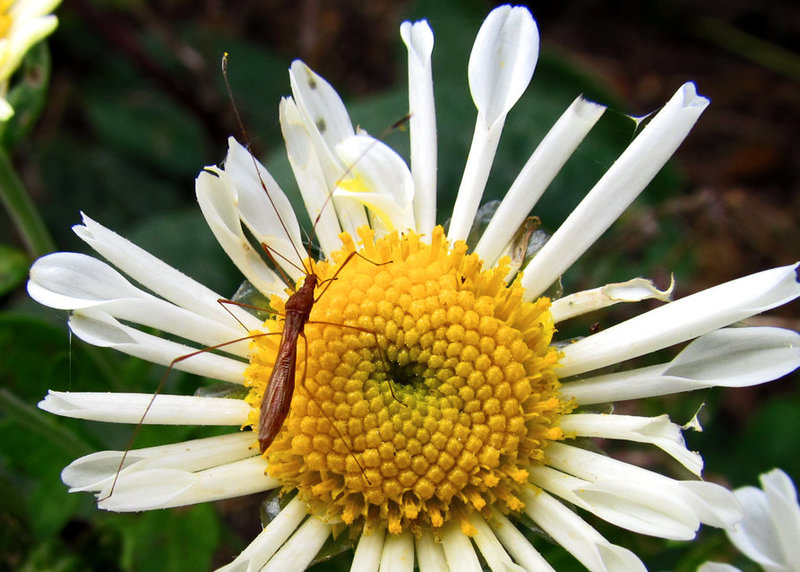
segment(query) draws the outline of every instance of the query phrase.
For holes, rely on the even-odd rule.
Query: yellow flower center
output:
[[[0,0],[0,40],[7,39],[9,29],[13,23],[13,17],[11,14],[11,10],[14,4],[14,0]]]
[[[289,415],[267,452],[268,474],[280,480],[287,491],[296,489],[311,510],[368,531],[386,525],[390,531],[438,529],[454,517],[469,531],[468,514],[495,506],[505,513],[523,508],[518,491],[527,481],[529,466],[543,462],[546,442],[564,438],[556,422],[567,407],[560,399],[554,367],[559,353],[549,346],[554,329],[548,298],[523,303],[520,284],[505,284],[506,265],[482,271],[482,262],[461,241],[449,248],[442,227],[435,228],[429,245],[417,233],[393,234],[375,241],[370,230],[362,229],[359,256],[352,256],[333,281],[326,282],[357,247],[349,235],[342,235],[344,248],[332,255],[332,263],[316,262],[313,268],[323,284],[317,287],[318,299],[298,344],[296,384]],[[278,336],[261,336],[253,340],[251,362],[246,374],[252,411],[249,422],[257,429],[260,404],[276,359]],[[264,328],[272,333],[282,331],[283,319],[268,319]],[[272,304],[281,312],[284,302],[276,298]]]

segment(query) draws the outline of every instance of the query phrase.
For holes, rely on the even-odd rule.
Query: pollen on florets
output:
[[[550,346],[554,328],[547,298],[524,303],[519,283],[505,284],[506,266],[482,271],[482,263],[461,241],[449,247],[441,227],[435,228],[429,245],[415,232],[375,239],[371,230],[361,230],[359,249],[349,235],[342,235],[343,248],[332,255],[332,262],[313,264],[320,281],[332,278],[349,254],[357,250],[316,303],[298,345],[296,389],[285,425],[265,453],[269,475],[280,480],[285,490],[297,490],[312,510],[368,531],[381,524],[393,533],[424,528],[437,530],[454,517],[464,525],[470,512],[495,506],[504,512],[521,510],[523,504],[516,491],[527,482],[529,466],[543,462],[546,443],[564,437],[556,421],[567,407],[560,399],[555,368],[559,353]],[[276,358],[277,335],[254,338],[247,378],[252,426],[257,427],[259,404]],[[266,330],[281,331],[282,319],[267,320]],[[275,298],[272,303],[280,312],[283,302]]]

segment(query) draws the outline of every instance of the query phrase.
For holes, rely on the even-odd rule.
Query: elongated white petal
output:
[[[386,533],[385,528],[381,528],[369,534],[361,534],[352,559],[351,568],[352,572],[378,572]]]
[[[164,468],[144,469],[120,475],[112,493],[110,483],[98,495],[98,508],[117,512],[130,512],[183,506],[243,496],[272,489],[281,485],[277,480],[265,475],[266,462],[260,455],[250,458],[201,471],[195,472]]]
[[[629,480],[601,480],[590,482],[569,475],[546,466],[538,466],[531,469],[531,482],[575,505],[587,510],[613,524],[638,533],[676,540],[688,540],[693,539],[700,523],[699,519],[686,505],[667,491],[655,488],[646,483],[639,483]]]
[[[741,572],[739,568],[736,567],[729,564],[713,562],[706,562],[697,568],[697,572]]]
[[[476,513],[472,513],[469,518],[469,522],[476,530],[474,540],[483,557],[493,572],[520,572],[524,570],[522,567],[514,563],[497,537],[487,523],[484,517]]]
[[[417,562],[420,572],[437,572],[447,569],[447,562],[441,544],[436,542],[432,533],[428,530],[423,530],[419,536],[415,538],[415,542]],[[354,568],[352,572],[357,572]]]
[[[687,449],[681,431],[681,427],[671,422],[666,414],[652,418],[636,416],[599,414],[586,414],[563,415],[559,420],[559,425],[565,433],[588,437],[625,440],[652,444],[660,448],[674,458],[699,478],[703,467],[703,461],[700,455]]]
[[[697,95],[694,84],[688,83],[682,86],[665,106],[650,122],[610,168],[525,268],[522,283],[526,290],[525,299],[534,299],[547,289],[610,226],[653,178],[687,135],[709,102],[706,98]]]
[[[206,346],[214,345],[242,337],[247,332],[240,326],[234,328],[228,324],[223,324],[155,297],[134,286],[109,265],[93,257],[81,254],[63,252],[49,255],[39,259],[31,268],[27,292],[36,300],[48,306],[67,310],[99,308],[117,318],[165,331]],[[248,356],[248,344],[243,342],[226,346],[223,350],[244,357]]]
[[[241,309],[233,307],[225,309],[218,302],[222,297],[169,265],[83,214],[83,225],[74,225],[73,230],[79,237],[113,265],[142,285],[161,297],[177,305],[225,324],[235,323],[231,316],[231,312],[246,324],[252,323],[253,317]]]
[[[342,247],[338,236],[342,229],[337,218],[331,196],[332,190],[328,185],[318,156],[314,151],[311,136],[293,99],[289,98],[282,98],[279,109],[281,128],[286,145],[287,153],[294,175],[303,198],[306,209],[312,222],[315,235],[327,259],[333,251]]]
[[[741,519],[743,515],[742,507],[735,497],[731,497],[731,492],[727,489],[714,483],[699,481],[678,481],[679,491],[679,496],[692,506],[694,511],[704,524],[729,530],[733,528]]]
[[[564,348],[559,375],[565,377],[590,371],[655,351],[693,338],[786,303],[800,296],[800,286],[797,275],[797,264],[765,271],[716,286],[640,315],[579,341]]]
[[[183,371],[234,383],[244,383],[244,371],[247,366],[245,362],[236,360],[204,351],[200,348],[188,346],[145,333],[123,324],[104,312],[97,310],[74,312],[69,321],[70,328],[75,335],[86,342],[101,347],[110,347],[127,354],[155,363],[168,366],[174,362],[173,368]],[[174,361],[183,357],[187,358],[180,361]]]
[[[296,282],[303,274],[301,260],[307,256],[302,243],[299,225],[291,204],[277,183],[264,166],[246,149],[232,137],[228,139],[229,147],[224,166],[225,173],[229,176],[236,193],[236,208],[239,217],[260,244],[265,244],[275,253],[275,260]]]
[[[473,545],[468,536],[463,533],[455,518],[443,526],[442,534],[442,546],[449,570],[456,570],[460,572],[481,572],[481,566],[477,554]]]
[[[502,253],[504,246],[510,242],[514,234],[538,200],[580,143],[603,114],[606,107],[578,97],[557,121],[537,147],[506,194],[474,250],[487,266],[492,266]]]
[[[448,241],[453,242],[466,239],[471,228],[481,200],[493,161],[503,126],[503,122],[495,123],[493,128],[487,130],[482,128],[479,118],[473,137],[461,182],[457,194],[448,230]]]
[[[347,174],[352,165],[342,163],[335,151],[336,145],[355,133],[344,105],[336,92],[330,84],[300,61],[296,59],[292,64],[289,72],[293,96],[309,134],[322,167],[329,189],[334,189],[341,178]],[[352,200],[339,198],[333,201],[342,229],[356,237],[356,229],[367,224],[366,214],[361,204]]]
[[[386,538],[381,556],[380,569],[381,572],[413,572],[415,560],[414,557],[414,538],[410,531],[407,530],[399,534],[389,534]]]
[[[800,567],[800,547],[796,541],[800,536],[800,506],[798,502],[797,490],[789,476],[780,469],[776,469],[760,476],[760,482],[768,500],[773,521],[777,526],[777,532],[785,563],[790,567],[795,568]]]
[[[111,484],[118,471],[122,474],[147,468],[175,468],[188,471],[197,471],[241,460],[259,454],[255,445],[256,440],[252,432],[240,432],[221,436],[195,440],[161,446],[130,450],[126,453],[122,451],[103,451],[86,455],[70,463],[61,473],[62,481],[70,487],[70,492],[87,491],[99,491]]]
[[[536,492],[530,489],[524,489],[521,496],[525,506],[525,513],[556,541],[560,545],[591,571],[627,570],[626,571],[646,570],[642,562],[629,550],[613,544],[608,541],[594,529],[569,509],[544,491]]]
[[[195,184],[197,200],[206,222],[220,245],[231,260],[254,287],[267,296],[276,295],[285,296],[286,284],[277,273],[270,269],[265,262],[263,251],[256,249],[245,235],[236,206],[238,199],[236,190],[230,177],[226,172],[215,168],[209,168],[198,175]]]
[[[353,165],[347,177],[342,180],[334,191],[334,197],[348,197],[362,202],[383,224],[389,231],[397,230],[402,232],[416,227],[413,210],[414,184],[408,167],[400,156],[384,143],[367,135],[356,135],[341,142],[336,149],[345,162]]]
[[[649,367],[585,378],[579,381],[563,382],[561,395],[566,399],[573,399],[580,405],[604,403],[677,393],[716,386],[729,387],[743,387],[760,384],[783,376],[800,366],[800,334],[789,330],[768,327],[728,328],[714,331],[697,339],[690,344],[670,362]]]
[[[306,516],[306,506],[298,497],[291,500],[246,548],[229,564],[219,569],[219,571],[232,572],[237,571],[258,572],[281,546],[296,530]]]
[[[97,421],[121,423],[135,423],[173,425],[208,425],[241,426],[246,422],[250,407],[245,401],[237,399],[159,394],[155,398],[152,394],[81,392],[62,392],[50,390],[37,407],[54,414],[69,417]]]
[[[262,569],[265,572],[284,572],[288,570],[305,570],[311,563],[331,533],[333,527],[322,520],[312,515],[303,524],[281,547]]]
[[[317,74],[300,60],[294,60],[291,65],[289,72],[291,87],[293,96],[303,114],[307,116],[309,122],[317,127],[317,132],[325,141],[329,148],[333,148],[341,141],[355,134],[349,115],[345,106],[335,89],[321,76]]]
[[[670,301],[674,287],[674,280],[666,290],[658,290],[651,281],[641,278],[636,278],[625,282],[608,284],[599,288],[575,293],[556,300],[552,304],[550,310],[555,323],[619,303],[626,302],[637,302],[649,299],[665,301]]]
[[[778,468],[760,476],[763,490],[753,487],[742,487],[733,492],[744,507],[744,518],[737,524],[735,529],[726,531],[730,540],[745,556],[759,564],[766,570],[788,572],[797,568],[800,563],[800,549],[797,545],[797,540],[800,536],[800,507],[798,503],[796,490],[789,476]]]
[[[703,523],[718,527],[727,528],[741,518],[741,508],[731,492],[716,484],[699,481],[678,481],[648,470],[589,451],[557,442],[552,442],[547,446],[548,465],[565,473],[606,487],[625,482],[634,483],[638,486],[645,486],[671,494],[676,502],[682,502]]]
[[[490,128],[496,121],[501,121],[522,95],[530,82],[538,59],[539,51],[539,35],[537,26],[530,12],[524,6],[513,7],[506,5],[494,9],[484,21],[476,37],[469,60],[468,69],[470,90],[474,101],[485,126]]]
[[[554,572],[554,570],[544,558],[533,547],[528,539],[522,534],[512,522],[496,509],[492,507],[492,519],[488,522],[492,529],[506,549],[523,568],[530,572]]]
[[[436,222],[437,136],[431,58],[434,42],[434,36],[426,20],[412,22],[402,22],[400,29],[401,37],[408,50],[409,116],[411,171],[414,182],[414,212],[418,233],[430,235]]]
[[[470,57],[468,71],[470,88],[478,113],[474,134],[449,226],[448,241],[465,240],[471,227],[486,185],[507,113],[513,106],[528,86],[538,59],[539,41],[538,29],[529,11],[523,7],[513,7],[506,5],[494,9],[484,22],[477,36]]]

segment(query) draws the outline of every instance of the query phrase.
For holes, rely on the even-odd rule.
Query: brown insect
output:
[[[303,284],[286,300],[283,313],[284,324],[274,365],[260,408],[258,426],[258,439],[260,452],[264,453],[273,442],[287,418],[295,388],[298,343],[301,336],[305,339],[304,327],[309,323],[332,325],[364,332],[375,336],[377,350],[384,364],[388,363],[374,331],[356,326],[309,320],[314,305],[351,259],[356,256],[376,265],[389,264],[371,261],[355,251],[350,253],[341,264],[333,276],[322,281],[312,267],[307,268],[293,263],[280,254],[272,251],[266,244],[262,244],[263,250],[288,285],[292,283],[275,259],[277,255],[305,273]],[[176,365],[180,362],[203,353],[223,348],[228,345],[262,336],[278,335],[277,331],[251,334],[177,357],[169,365],[162,380],[145,410],[118,467],[107,498],[113,494],[127,456],[156,397],[160,392],[167,378]],[[237,108],[228,81],[226,52],[222,62],[223,75],[234,112],[246,144],[248,137]],[[261,176],[256,159],[251,155],[254,167],[263,189],[276,214],[278,210]],[[230,300],[220,299],[219,303],[225,307],[232,305],[259,311],[266,309]],[[332,196],[329,194],[314,222],[309,242],[313,240],[314,230]],[[409,120],[408,115],[391,126],[390,130],[401,127]],[[347,441],[333,422],[330,424],[348,446]],[[354,456],[355,461],[365,478],[369,482],[359,460]],[[394,398],[401,403],[390,383],[390,390]],[[317,406],[320,412],[327,417],[321,407]],[[302,260],[303,256],[296,252],[298,259]],[[315,297],[318,287],[323,289]],[[341,177],[347,176],[349,169]],[[311,259],[309,246],[308,259]]]

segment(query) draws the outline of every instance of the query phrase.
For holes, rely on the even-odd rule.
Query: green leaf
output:
[[[134,515],[115,515],[115,519],[109,519],[108,524],[118,530],[122,538],[123,547],[121,560],[123,569],[144,570],[158,570],[163,572],[191,570],[208,570],[211,566],[212,557],[220,538],[220,526],[218,516],[210,503],[185,508],[155,511]]]
[[[0,244],[0,296],[7,294],[22,283],[27,276],[29,261],[28,257],[20,250],[4,245]]]

